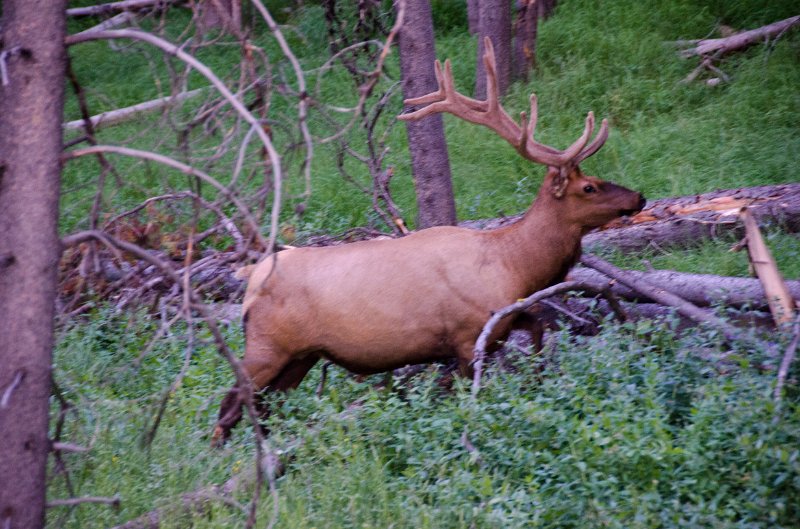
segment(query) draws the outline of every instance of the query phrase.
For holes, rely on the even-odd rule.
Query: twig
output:
[[[105,504],[109,504],[116,508],[120,506],[120,496],[106,497],[85,496],[87,497],[82,497],[63,499],[57,499],[51,500],[46,503],[47,508],[66,506],[70,507],[86,503]]]
[[[87,33],[94,31],[110,29],[124,25],[136,18],[136,14],[130,11],[124,11],[92,27],[78,33],[77,34]]]
[[[383,66],[392,44],[404,22],[406,5],[405,0],[396,0],[397,12],[395,23],[391,29],[381,52],[375,68],[368,75],[368,80],[359,89],[359,99],[356,106],[353,110],[353,116],[349,123],[340,130],[331,136],[321,139],[319,143],[323,144],[335,141],[349,131],[362,114],[363,108],[367,100],[378,81],[383,70]]]
[[[11,398],[14,392],[19,386],[25,378],[25,371],[21,369],[17,370],[11,383],[7,387],[3,393],[2,397],[0,399],[0,408],[7,408],[9,404]]]

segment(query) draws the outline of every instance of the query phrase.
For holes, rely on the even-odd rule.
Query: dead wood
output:
[[[793,337],[785,351],[780,364],[773,396],[776,404],[776,410],[773,422],[779,418],[780,405],[782,397],[782,392],[791,365],[794,360],[797,348],[800,343],[800,317],[797,317],[793,326]]]
[[[603,247],[618,250],[624,253],[639,251],[649,248],[692,247],[703,241],[722,237],[743,238],[745,233],[744,227],[738,216],[741,207],[748,207],[759,225],[779,228],[790,233],[800,232],[800,184],[773,185],[717,191],[700,195],[656,200],[648,204],[645,210],[628,220],[587,235],[583,240],[583,249],[590,250]]]
[[[723,305],[738,308],[765,309],[768,307],[768,300],[761,283],[756,278],[731,277],[706,274],[696,274],[676,272],[671,270],[653,270],[645,272],[632,270],[624,270],[625,275],[633,279],[650,285],[655,288],[668,291],[700,307]],[[591,268],[577,267],[570,271],[569,279],[596,284],[609,283],[608,278],[603,274]],[[651,298],[617,281],[609,284],[610,291],[615,295],[628,301],[645,302],[654,302]],[[800,293],[800,281],[786,281],[787,287],[791,295],[796,298]]]
[[[104,112],[90,117],[90,120],[94,128],[107,127],[116,125],[145,114],[158,111],[175,106],[188,99],[195,97],[203,92],[205,89],[201,88],[140,103],[127,107]],[[67,122],[63,124],[64,130],[78,130],[85,127],[85,120],[81,119]]]
[[[555,295],[573,291],[582,291],[594,296],[602,294],[605,286],[573,281],[568,281],[557,284],[534,293],[524,299],[495,311],[484,326],[476,342],[474,349],[474,358],[472,362],[473,371],[473,377],[471,390],[473,399],[477,397],[480,387],[483,365],[490,337],[495,328],[503,319],[527,310],[540,301]]]
[[[681,56],[685,58],[696,56],[706,56],[714,54],[720,55],[743,49],[753,44],[779,36],[793,27],[800,23],[800,14],[759,28],[738,33],[725,38],[705,39],[694,42],[695,46],[681,51]]]
[[[742,208],[741,215],[746,229],[746,240],[749,258],[752,267],[763,286],[776,326],[790,322],[794,319],[795,303],[782,276],[778,270],[776,262],[764,241],[758,226],[748,208]]]
[[[129,11],[124,11],[92,27],[78,33],[78,35],[94,31],[110,29],[123,26],[136,19],[137,15],[133,12]]]
[[[707,323],[719,329],[728,341],[735,342],[743,339],[743,335],[735,327],[706,311],[668,291],[656,288],[645,282],[631,277],[622,270],[607,262],[593,255],[583,255],[580,260],[583,265],[593,268],[637,291],[651,299],[661,304],[673,307],[681,314],[699,323]]]
[[[135,11],[147,9],[164,9],[172,5],[181,4],[187,0],[124,0],[120,1],[91,6],[73,8],[67,9],[66,14],[73,17],[96,16],[107,15],[124,11]]]

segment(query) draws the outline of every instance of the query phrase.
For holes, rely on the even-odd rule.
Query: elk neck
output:
[[[531,292],[546,287],[563,280],[567,272],[580,256],[583,227],[568,219],[564,209],[563,200],[556,199],[547,189],[542,191],[524,215],[518,222],[495,231],[495,241],[506,265]]]

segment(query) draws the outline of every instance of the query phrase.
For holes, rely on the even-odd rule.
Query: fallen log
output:
[[[727,322],[668,291],[654,287],[646,282],[632,278],[626,272],[595,256],[586,254],[580,258],[580,262],[585,266],[593,268],[615,280],[661,304],[675,308],[679,314],[689,318],[698,323],[705,323],[716,327],[728,341],[733,342],[738,341],[744,338],[737,328]]]
[[[741,32],[724,38],[704,39],[694,42],[694,47],[683,50],[680,53],[682,57],[687,58],[695,56],[705,56],[713,54],[721,55],[748,47],[753,44],[778,36],[800,23],[800,14],[756,29]]]
[[[655,288],[670,292],[696,305],[703,307],[722,305],[738,308],[768,309],[768,301],[761,282],[756,278],[731,277],[703,274],[682,273],[669,270],[654,270],[645,272],[630,270],[625,270],[626,275],[637,281],[645,282]],[[593,284],[608,284],[611,293],[627,301],[646,302],[655,301],[619,282],[612,282],[603,274],[591,268],[577,267],[570,271],[569,276],[570,280]],[[789,292],[796,300],[800,294],[800,281],[786,281]]]
[[[608,226],[603,230],[588,234],[583,240],[584,250],[603,248],[615,249],[625,253],[643,250],[647,248],[692,247],[703,241],[722,237],[743,238],[745,233],[744,226],[739,217],[739,212],[743,206],[748,208],[759,225],[775,227],[790,233],[800,232],[800,184],[773,185],[718,191],[695,196],[661,199],[650,202],[643,211],[630,219]]]

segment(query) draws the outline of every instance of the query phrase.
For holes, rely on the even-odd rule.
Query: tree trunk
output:
[[[442,117],[437,114],[421,120],[406,123],[418,207],[417,228],[455,224],[456,218],[450,168]],[[417,97],[436,90],[437,84],[433,68],[435,52],[431,7],[427,0],[407,0],[405,21],[398,38],[404,99]]]
[[[486,35],[491,39],[494,49],[496,59],[497,77],[500,95],[504,95],[509,87],[511,78],[511,12],[509,0],[480,0],[479,5],[479,34],[474,98],[483,100],[486,96],[486,82],[485,69],[483,61],[484,47],[483,39]]]
[[[479,13],[479,0],[467,0],[467,8],[468,26],[468,30],[471,35],[476,35],[479,31],[479,22],[480,18]]]
[[[241,9],[240,0],[203,0],[196,5],[195,9],[199,9],[199,27],[204,31],[215,29],[226,31],[237,34],[241,31]]]
[[[2,38],[7,74],[0,85],[0,311],[3,321],[0,343],[0,427],[3,436],[0,452],[0,527],[25,529],[43,527],[46,489],[46,466],[49,450],[48,423],[53,337],[54,302],[60,245],[57,230],[60,172],[61,128],[66,57],[64,41],[66,0],[6,0],[3,5]]]
[[[516,17],[514,24],[513,71],[513,79],[527,82],[529,72],[535,65],[535,56],[538,25],[538,0],[517,0]]]
[[[538,18],[541,20],[545,20],[551,16],[557,4],[557,0],[536,0],[538,13]]]

